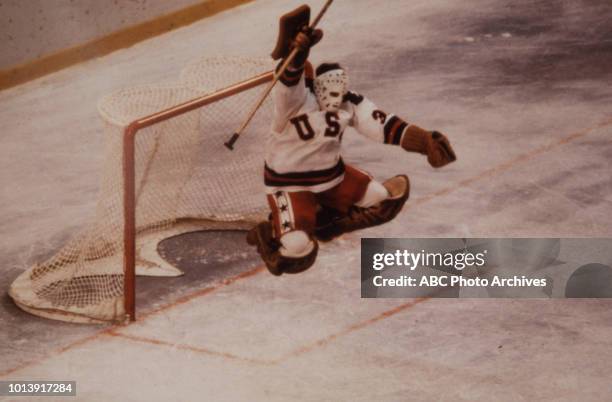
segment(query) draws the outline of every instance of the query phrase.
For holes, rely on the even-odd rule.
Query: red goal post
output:
[[[220,100],[248,90],[269,82],[273,80],[274,73],[269,71],[209,94],[194,99],[134,121],[125,129],[123,137],[123,157],[124,193],[123,197],[124,215],[124,304],[126,320],[134,321],[136,317],[135,308],[136,226],[135,159],[135,142],[137,134],[142,129],[194,110]]]

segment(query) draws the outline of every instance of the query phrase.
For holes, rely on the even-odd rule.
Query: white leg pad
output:
[[[306,232],[299,230],[295,230],[286,233],[281,236],[280,241],[281,243],[280,254],[286,257],[296,258],[303,257],[311,253],[314,247],[314,242],[310,238]]]
[[[385,187],[379,182],[372,180],[368,185],[366,192],[361,200],[356,203],[357,207],[367,208],[377,204],[381,202],[389,197],[389,193]]]

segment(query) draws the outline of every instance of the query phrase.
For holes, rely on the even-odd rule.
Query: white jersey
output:
[[[344,176],[344,165],[340,153],[340,145],[344,131],[348,125],[352,127],[358,132],[374,140],[390,144],[399,144],[402,136],[408,124],[397,117],[378,110],[372,102],[362,96],[352,92],[347,93],[339,111],[333,112],[321,110],[313,93],[306,87],[302,71],[289,71],[281,77],[272,94],[275,106],[274,118],[266,149],[265,164],[265,182],[268,193],[279,191],[304,191],[321,192],[331,188],[340,183]]]

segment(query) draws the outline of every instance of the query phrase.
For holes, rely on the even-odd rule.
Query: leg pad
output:
[[[284,273],[291,274],[301,273],[311,267],[315,262],[318,251],[318,245],[317,241],[313,239],[314,246],[310,252],[306,255],[301,257],[287,257],[282,255],[279,250],[280,244],[273,236],[271,222],[265,221],[260,223],[250,230],[247,235],[247,240],[248,244],[256,246],[257,250],[270,273],[276,276],[280,276]]]
[[[410,187],[410,183],[408,177],[404,175],[398,175],[382,183],[389,193],[389,197],[376,205],[366,208],[354,206],[345,214],[340,213],[329,208],[322,208],[317,215],[317,227],[315,233],[317,239],[321,241],[329,241],[342,234],[357,230],[382,224],[388,222],[396,217],[409,197]]]

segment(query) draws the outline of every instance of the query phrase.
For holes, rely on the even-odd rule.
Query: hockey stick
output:
[[[273,79],[264,92],[261,97],[256,103],[245,120],[239,128],[224,145],[229,149],[233,151],[234,144],[248,125],[271,91],[281,76],[298,53],[300,49],[296,46],[284,61],[280,68],[274,75]],[[333,1],[334,0],[327,0],[327,1],[312,23],[309,27],[310,30],[314,30],[324,14],[327,10]]]

